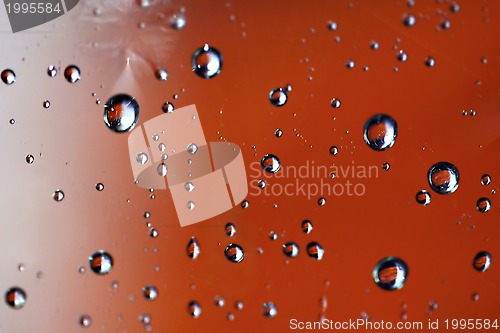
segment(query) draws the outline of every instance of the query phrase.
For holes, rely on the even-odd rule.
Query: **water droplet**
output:
[[[230,262],[237,263],[241,262],[244,258],[244,250],[237,244],[230,244],[225,248],[224,252],[225,256]]]
[[[136,155],[136,160],[138,164],[144,165],[148,160],[148,155],[143,152],[141,152]]]
[[[330,105],[334,108],[339,108],[341,104],[341,101],[339,99],[335,98],[333,98],[330,103]]]
[[[316,260],[320,260],[323,258],[324,254],[324,250],[320,244],[316,242],[310,242],[307,246],[307,252],[310,257],[316,259]]]
[[[322,197],[321,196],[318,200],[318,205],[320,206],[324,206],[326,203],[326,198]]]
[[[20,272],[24,271],[25,267],[26,266],[22,263],[19,263],[17,267]]]
[[[152,238],[157,238],[159,234],[158,230],[154,228],[151,228],[149,231],[149,236]]]
[[[145,219],[146,218],[147,219],[148,217],[149,219],[151,215],[150,212],[146,211],[145,211],[143,215]]]
[[[491,254],[485,251],[480,251],[474,258],[473,262],[473,266],[477,271],[482,272],[486,271],[490,266],[491,262]]]
[[[176,13],[172,15],[169,20],[169,23],[171,27],[177,30],[180,30],[184,28],[186,24],[186,19],[183,13]]]
[[[6,69],[1,72],[0,76],[3,82],[8,85],[14,84],[16,80],[16,76],[13,70],[9,69]]]
[[[435,65],[435,59],[432,57],[429,56],[425,58],[424,62],[427,67],[434,67]]]
[[[401,61],[399,62],[403,62],[407,61],[408,56],[406,52],[402,50],[399,50],[397,54],[397,60]]]
[[[269,94],[269,99],[272,105],[277,106],[275,107],[280,107],[286,104],[288,97],[287,93],[281,88],[278,88],[271,90]]]
[[[196,50],[193,55],[192,60],[192,68],[195,73],[202,78],[209,79],[214,77],[219,74],[222,68],[222,56],[219,51],[215,48],[211,47],[206,43],[204,46]]]
[[[97,274],[102,275],[108,274],[111,270],[113,265],[113,259],[111,255],[104,251],[101,250],[96,252],[89,257],[89,265],[92,271]]]
[[[452,3],[450,6],[450,11],[455,14],[459,12],[460,11],[460,7],[459,4],[455,3]]]
[[[416,202],[424,206],[430,204],[431,200],[431,196],[429,192],[425,190],[420,190],[416,195]]]
[[[162,107],[162,111],[165,113],[172,113],[174,110],[174,106],[171,102],[167,101],[163,103]]]
[[[373,272],[373,276],[374,280],[379,287],[385,290],[394,290],[402,288],[407,278],[408,271],[408,267],[404,261],[399,258],[393,257],[386,257],[378,262]]]
[[[218,307],[223,307],[225,304],[225,300],[220,296],[218,295],[214,297],[214,304]]]
[[[346,62],[346,66],[349,70],[350,69],[354,68],[355,64],[354,60],[350,59]]]
[[[489,199],[484,197],[480,197],[482,198],[479,198],[476,204],[476,207],[478,211],[483,213],[488,212],[491,208],[491,203]]]
[[[156,78],[161,81],[164,81],[168,79],[168,73],[164,68],[160,67],[156,69],[154,73]]]
[[[280,168],[281,167],[279,158],[276,156],[272,154],[266,154],[261,160],[261,166],[264,171],[270,173],[276,173]]]
[[[379,43],[376,41],[371,41],[370,44],[370,48],[373,50],[378,50],[379,48]]]
[[[86,314],[80,316],[78,321],[81,327],[82,327],[86,328],[90,326],[92,322],[92,320],[90,316]]]
[[[195,205],[193,201],[188,201],[187,203],[187,207],[189,210],[193,210],[195,207]]]
[[[450,20],[446,19],[444,19],[442,20],[440,25],[442,29],[446,30],[450,29],[451,25],[451,24]]]
[[[266,184],[265,180],[261,180],[263,179],[259,180],[257,183],[257,186],[262,189],[266,187],[267,184]]]
[[[477,293],[473,293],[471,298],[473,298],[471,299],[475,302],[479,300],[479,294]]]
[[[142,313],[144,314],[139,315],[139,320],[142,324],[147,325],[151,323],[151,318],[150,314],[146,313]]]
[[[162,162],[158,164],[157,169],[158,175],[162,177],[166,176],[168,169],[167,170],[167,165],[164,163]]]
[[[333,21],[329,21],[328,20],[327,25],[328,30],[334,31],[337,30],[337,23]]]
[[[225,225],[225,232],[229,237],[233,237],[234,236],[236,232],[236,228],[234,224],[230,222]]]
[[[45,100],[42,104],[45,109],[46,107],[46,109],[50,107],[51,103],[49,102],[51,101]]]
[[[234,305],[234,307],[238,310],[242,310],[244,307],[244,303],[241,301],[236,301]]]
[[[458,188],[459,184],[459,172],[457,168],[452,164],[447,162],[439,162],[430,167],[428,174],[428,181],[430,186],[432,190],[439,194],[451,194]]]
[[[64,192],[62,190],[56,189],[58,190],[55,190],[52,196],[52,197],[55,201],[59,202],[63,200],[65,195],[64,196]]]
[[[8,305],[15,309],[20,309],[25,305],[27,298],[27,296],[24,290],[18,287],[13,287],[9,289],[8,289],[5,295],[5,300]]]
[[[118,94],[111,97],[106,103],[104,109],[104,122],[110,130],[120,133],[130,131],[135,127],[139,117],[139,110],[140,110],[138,102],[131,96],[124,94]]]
[[[284,244],[283,245],[282,249],[284,254],[289,257],[291,257],[293,258],[297,256],[299,252],[299,248],[297,244],[294,242],[288,242]]]
[[[15,125],[15,119],[11,119],[10,118],[9,123],[13,125],[14,123]]]
[[[277,239],[278,238],[278,234],[276,232],[272,231],[269,234],[269,238],[273,241]]]
[[[64,72],[64,75],[67,81],[71,83],[75,83],[80,80],[81,76],[80,70],[77,66],[73,65],[67,66]]]
[[[47,69],[47,74],[51,77],[55,77],[57,75],[58,71],[56,67],[52,65],[50,65]]]
[[[200,246],[195,237],[192,237],[188,243],[187,248],[187,254],[191,259],[195,259],[199,256],[200,252]]]
[[[329,150],[330,154],[335,156],[336,155],[338,154],[338,147],[336,146],[331,146]]]
[[[477,112],[474,110],[470,110],[470,116],[474,116],[472,117],[476,116]]]
[[[34,163],[34,156],[30,154],[26,155],[25,159],[28,164],[30,164]]]
[[[103,183],[97,183],[95,186],[95,187],[97,191],[101,191],[105,188],[104,187]]]
[[[303,232],[307,234],[311,233],[313,229],[313,226],[312,222],[308,220],[304,220],[301,225],[302,229]]]
[[[187,152],[192,155],[196,153],[198,149],[198,146],[195,144],[194,143],[190,143],[187,147]]]
[[[411,27],[415,25],[416,21],[416,19],[414,15],[409,13],[407,13],[403,15],[402,20],[403,24],[408,27]]]
[[[156,299],[158,296],[158,291],[156,287],[152,285],[146,285],[142,290],[143,295],[145,299],[151,301],[156,300]]]
[[[198,318],[201,314],[201,308],[198,302],[194,301],[190,301],[192,302],[189,302],[188,307],[187,309],[189,314],[194,318]]]
[[[377,114],[366,121],[364,128],[364,139],[368,146],[374,150],[378,151],[382,151],[392,147],[395,142],[398,132],[398,127],[396,121],[391,117],[387,115],[381,114]]]
[[[262,311],[263,315],[268,318],[274,318],[277,314],[277,308],[273,302],[268,302],[263,304]]]
[[[241,207],[244,208],[244,209],[249,207],[249,201],[247,200],[243,200],[241,203]]]
[[[481,180],[481,184],[484,185],[489,185],[491,183],[491,179],[490,175],[486,174],[484,174],[483,176],[482,174]]]
[[[279,138],[283,135],[283,131],[280,129],[276,129],[274,133],[274,135],[278,138]]]
[[[390,168],[390,164],[388,162],[384,162],[382,165],[382,169],[385,171],[388,171]]]

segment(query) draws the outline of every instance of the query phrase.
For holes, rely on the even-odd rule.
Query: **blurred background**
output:
[[[402,0],[378,1],[98,1],[81,1],[66,15],[32,29],[12,34],[5,9],[0,9],[0,72],[0,148],[3,158],[1,199],[0,250],[0,333],[43,332],[290,332],[292,320],[310,322],[324,319],[338,322],[361,319],[374,322],[423,322],[450,319],[499,319],[500,273],[496,260],[500,252],[497,198],[499,182],[500,100],[500,4],[495,1]],[[180,227],[169,190],[145,190],[134,184],[128,149],[128,133],[111,130],[102,119],[107,101],[120,92],[134,97],[140,107],[137,126],[169,110],[195,104],[208,141],[232,141],[242,149],[250,192],[243,203],[218,216],[187,227]],[[446,161],[455,166],[428,175],[433,164]],[[261,160],[270,161],[281,167],[276,173],[263,171]],[[378,113],[389,116],[371,128],[369,120]],[[236,253],[238,263],[225,250],[230,243],[238,245]],[[401,259],[381,266],[376,265],[387,256]],[[387,135],[397,123],[397,135]],[[308,174],[294,175],[301,166]],[[212,53],[202,53],[206,43]]]

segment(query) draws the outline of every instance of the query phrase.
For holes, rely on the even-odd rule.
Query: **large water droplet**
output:
[[[491,203],[489,199],[484,197],[480,197],[482,198],[479,198],[476,204],[476,207],[479,212],[483,213],[488,212],[491,208]]]
[[[131,96],[124,94],[117,94],[110,98],[107,102],[104,108],[104,122],[110,130],[120,133],[129,131],[133,129],[138,121],[140,108],[138,102]]]
[[[192,302],[189,302],[187,310],[188,310],[188,312],[192,317],[197,318],[201,315],[201,307],[198,302],[194,301],[190,301]]]
[[[234,236],[236,232],[236,228],[234,224],[230,222],[225,225],[225,233],[230,237]]]
[[[269,94],[269,99],[272,105],[279,107],[285,105],[287,101],[288,97],[287,93],[281,88],[277,88],[272,90],[271,90]]]
[[[293,258],[297,256],[299,252],[299,248],[297,244],[294,242],[288,242],[284,244],[283,245],[282,249],[284,254],[289,257],[291,257]]]
[[[485,251],[480,251],[474,258],[473,263],[473,267],[478,271],[483,272],[487,270],[490,266],[491,262],[491,254]]]
[[[244,252],[242,248],[237,244],[230,244],[225,248],[224,253],[227,259],[231,262],[237,263],[241,262],[244,258]]]
[[[320,260],[323,258],[324,254],[324,250],[320,244],[316,242],[310,242],[307,246],[307,252],[310,257],[316,259],[316,260]]]
[[[200,252],[200,246],[195,237],[192,237],[188,243],[187,248],[187,254],[191,259],[195,259],[199,256]]]
[[[448,162],[439,162],[430,167],[428,174],[428,181],[430,186],[432,190],[439,194],[451,194],[458,188],[459,184],[459,172],[457,168],[452,164]]]
[[[391,117],[387,115],[381,114],[377,114],[366,121],[364,128],[364,139],[368,146],[374,150],[381,151],[392,147],[395,142],[398,132],[398,127],[396,121]]]
[[[5,294],[5,300],[8,305],[15,309],[21,309],[25,304],[27,299],[27,295],[25,291],[22,289],[18,287],[13,287],[9,289],[8,289],[6,293]]]
[[[263,305],[262,310],[263,315],[268,318],[274,318],[277,314],[277,308],[273,302],[268,302]]]
[[[108,274],[111,270],[113,265],[113,259],[111,255],[104,251],[101,250],[96,252],[89,257],[89,265],[92,271],[97,274],[102,275]]]
[[[261,160],[261,166],[264,171],[270,173],[276,173],[280,168],[281,167],[279,158],[276,156],[272,154],[266,154]]]
[[[196,50],[193,55],[192,60],[192,68],[195,73],[199,76],[203,78],[208,79],[212,78],[219,74],[222,68],[222,56],[219,51],[215,48],[205,44],[204,46]]]
[[[373,272],[373,276],[374,280],[379,287],[386,290],[394,290],[402,288],[407,278],[408,271],[408,267],[402,259],[394,257],[386,257],[378,262]]]
[[[73,65],[67,66],[64,72],[64,76],[68,82],[73,83],[75,83],[80,80],[81,76],[80,70],[77,66]]]
[[[6,69],[2,71],[0,75],[1,79],[5,84],[10,85],[16,82],[16,76],[13,70],[9,69]]]
[[[156,287],[152,285],[146,285],[142,290],[143,295],[146,300],[150,300],[151,301],[155,300],[158,296],[158,291]]]
[[[416,202],[424,206],[430,204],[431,200],[431,196],[429,192],[425,190],[420,190],[416,195]]]

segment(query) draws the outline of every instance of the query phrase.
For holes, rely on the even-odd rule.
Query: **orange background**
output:
[[[17,311],[0,303],[0,332],[78,332],[78,316],[88,313],[93,321],[87,332],[140,332],[145,329],[138,316],[149,312],[152,332],[288,332],[290,318],[311,322],[322,317],[337,321],[361,318],[363,312],[375,321],[400,321],[404,311],[409,321],[461,318],[500,319],[497,257],[500,252],[497,199],[499,142],[500,5],[494,1],[461,1],[459,13],[450,13],[450,1],[418,1],[411,9],[405,1],[365,1],[253,1],[157,2],[153,7],[141,8],[133,1],[85,1],[64,17],[28,31],[12,35],[5,12],[0,10],[0,69],[13,68],[18,80],[11,86],[0,83],[2,170],[0,252],[0,292],[17,285],[29,294],[25,307]],[[364,196],[326,196],[326,205],[319,207],[316,197],[248,195],[249,208],[239,207],[204,222],[181,229],[168,191],[149,192],[133,184],[126,135],[109,131],[103,122],[103,105],[110,96],[123,92],[135,96],[141,107],[140,124],[162,113],[161,104],[169,100],[178,108],[196,103],[207,141],[227,140],[241,146],[251,187],[257,182],[250,166],[269,152],[280,157],[282,168],[304,164],[378,166],[378,178],[355,179],[367,188]],[[399,134],[393,147],[383,152],[372,151],[363,141],[363,124],[375,113],[389,114],[398,122]],[[409,276],[402,290],[388,292],[376,286],[371,275],[376,263],[387,255],[401,257],[409,266]],[[429,167],[440,160],[454,163],[461,173],[457,192],[444,196],[431,192],[426,178]],[[223,69],[217,77],[205,81],[191,72],[192,53],[206,43],[219,49],[223,57]],[[116,261],[110,275],[98,276],[88,269],[87,258],[100,248],[109,252]],[[273,107],[268,99],[269,91],[287,84],[293,87],[283,108]],[[238,265],[227,261],[222,251],[230,242],[242,245],[246,257]],[[472,268],[472,259],[482,249],[492,253],[492,266],[482,274]],[[82,70],[82,80],[70,85],[61,73],[72,63]],[[322,261],[307,257],[306,245],[315,240],[326,250]],[[173,30],[167,20],[184,7],[187,25],[181,30]],[[287,262],[281,248],[286,241],[296,241],[301,251]],[[198,259],[187,257],[186,246],[193,235],[202,247]],[[140,289],[152,283],[160,292],[155,302],[143,299]],[[415,202],[415,194],[424,188],[432,194],[431,204],[424,207]],[[201,303],[201,317],[191,318],[186,309],[191,299]],[[262,316],[262,304],[271,301],[278,307],[276,318]],[[489,197],[492,211],[480,214],[475,206],[479,197]],[[157,81],[153,73],[159,65],[169,71],[168,81]],[[414,27],[403,26],[402,15],[413,12],[417,19]],[[311,220],[315,229],[307,236],[300,228],[303,219]],[[225,234],[224,225],[231,220],[238,231],[232,239]],[[266,179],[268,186],[296,181],[274,176]],[[59,187],[66,195],[62,202],[55,202],[50,195]],[[46,74],[47,66],[56,65],[60,72],[53,79]],[[444,16],[452,22],[450,30],[437,30]],[[149,237],[148,221],[160,232],[156,240]],[[426,56],[435,57],[436,65],[430,69],[423,64]],[[221,294],[226,304],[221,309],[214,305],[214,297]],[[395,57],[400,48],[409,55],[403,64]],[[332,97],[341,99],[341,108],[333,109],[329,104]],[[479,181],[486,172],[493,180],[485,187]],[[336,32],[326,29],[329,19],[338,23]],[[336,157],[328,153],[332,144],[340,148]],[[36,156],[31,166],[24,161],[27,153]],[[464,109],[478,112],[475,117],[461,115]],[[370,50],[371,40],[379,41],[379,50]],[[102,193],[95,190],[97,181],[105,184]],[[274,242],[268,238],[272,230],[280,235]],[[344,65],[350,58],[356,62],[351,70]],[[273,135],[277,128],[284,130],[281,139]],[[245,303],[241,311],[234,307],[236,300]],[[391,164],[388,172],[380,169],[383,162]],[[49,109],[42,108],[44,99],[52,102]],[[437,302],[438,308],[429,313],[431,302]],[[345,182],[338,177],[327,182]],[[92,14],[99,7],[101,15]]]

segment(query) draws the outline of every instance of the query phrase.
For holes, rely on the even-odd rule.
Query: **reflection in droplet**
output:
[[[429,192],[425,190],[420,190],[416,195],[416,202],[424,206],[430,204],[431,200],[431,196]]]
[[[8,305],[15,309],[21,309],[25,304],[27,299],[27,295],[25,291],[22,289],[18,287],[13,287],[9,289],[8,289],[6,293],[5,294],[5,300]]]
[[[394,290],[402,288],[407,278],[408,271],[408,267],[404,261],[399,258],[393,257],[386,257],[377,263],[373,272],[373,276],[374,280],[379,287],[385,290]]]
[[[439,194],[451,194],[458,188],[459,184],[459,172],[457,168],[452,164],[448,162],[439,162],[430,167],[428,174],[428,181],[430,186],[432,190]]]
[[[326,198],[322,197],[321,196],[318,200],[318,205],[320,206],[324,206],[326,203]]]
[[[162,111],[166,113],[172,113],[174,110],[174,106],[171,102],[167,101],[163,103],[162,107]]]
[[[73,65],[67,66],[64,72],[64,76],[68,82],[73,83],[75,83],[80,80],[81,76],[80,70],[77,66]]]
[[[234,236],[236,232],[236,228],[234,224],[230,222],[225,225],[225,233],[230,237]]]
[[[187,248],[187,254],[191,259],[195,259],[199,256],[200,252],[200,246],[195,237],[192,237],[188,243]]]
[[[97,274],[102,275],[108,274],[111,270],[113,265],[113,259],[110,254],[104,251],[101,250],[96,252],[89,257],[89,265],[92,271]]]
[[[482,174],[481,180],[481,184],[484,185],[489,185],[491,183],[491,179],[490,175],[486,174],[484,174],[483,176]]]
[[[266,154],[261,160],[261,166],[264,171],[270,173],[276,173],[280,168],[281,167],[279,158],[276,156],[272,154]]]
[[[158,291],[156,287],[152,285],[146,285],[142,290],[143,295],[146,300],[150,300],[151,301],[155,300],[158,296]]]
[[[297,244],[294,242],[288,242],[284,244],[283,245],[282,249],[284,254],[289,257],[291,257],[293,258],[297,256],[299,252],[299,248]]]
[[[301,225],[302,229],[303,232],[307,234],[311,233],[313,229],[313,225],[311,221],[307,220],[303,220]]]
[[[222,68],[222,56],[219,51],[215,48],[205,44],[204,46],[196,50],[193,55],[192,60],[192,69],[198,76],[202,78],[209,79],[214,77],[219,74]]]
[[[368,146],[374,150],[379,151],[385,150],[393,146],[395,142],[398,132],[398,127],[396,121],[391,117],[387,115],[381,114],[377,114],[366,121],[364,128],[364,139]]]
[[[230,262],[237,263],[241,262],[244,258],[244,252],[242,248],[237,244],[230,244],[225,248],[224,252],[225,256]]]
[[[338,154],[338,147],[336,146],[331,146],[329,150],[330,154],[335,156],[336,155]]]
[[[120,133],[131,131],[135,126],[139,117],[139,110],[140,110],[138,102],[131,96],[124,94],[118,94],[111,97],[106,103],[104,110],[104,122],[110,130]]]
[[[90,326],[92,322],[92,320],[90,316],[86,314],[80,316],[78,321],[81,327],[86,328]]]
[[[482,197],[477,200],[476,207],[479,212],[484,213],[488,212],[491,208],[491,203],[489,199],[484,197]]]
[[[285,105],[287,101],[288,97],[286,91],[281,88],[277,88],[272,90],[271,90],[269,94],[269,99],[272,105],[279,107]]]
[[[56,190],[55,190],[52,196],[52,197],[55,201],[59,202],[63,200],[65,196],[63,191],[58,189]]]
[[[324,254],[324,250],[320,244],[316,242],[310,242],[307,246],[307,252],[310,257],[316,259],[316,260],[320,260],[323,258]]]
[[[188,307],[187,309],[189,314],[194,318],[198,318],[201,314],[201,307],[198,302],[194,301],[190,301],[192,302],[189,302]]]
[[[6,69],[2,71],[0,75],[1,79],[5,84],[10,85],[16,82],[16,76],[13,70],[9,69]]]
[[[491,262],[491,254],[485,251],[480,251],[474,258],[473,263],[473,267],[478,271],[483,272],[487,270],[490,266]]]
[[[263,305],[262,310],[263,315],[268,318],[274,318],[277,314],[277,308],[273,302],[268,302]]]

